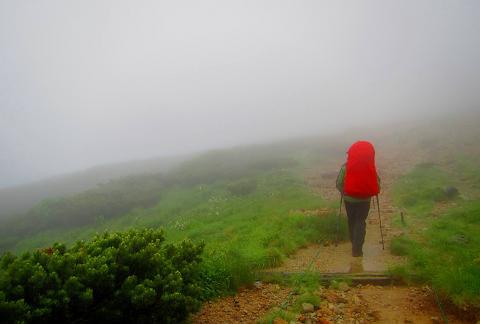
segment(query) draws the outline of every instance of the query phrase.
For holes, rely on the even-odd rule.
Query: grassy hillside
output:
[[[70,246],[78,240],[89,240],[98,233],[148,228],[163,228],[168,242],[180,242],[187,238],[199,243],[206,242],[201,270],[206,297],[224,293],[253,280],[253,270],[276,266],[290,253],[311,242],[331,241],[335,238],[336,219],[333,211],[329,212],[327,203],[305,183],[305,168],[323,159],[329,148],[316,148],[302,141],[303,145],[288,143],[277,146],[242,148],[211,152],[185,163],[179,168],[165,175],[135,177],[112,182],[100,188],[62,199],[44,202],[27,213],[20,222],[10,222],[8,231],[4,226],[2,235],[4,247],[17,253],[50,246],[55,242],[63,242]],[[326,209],[320,217],[304,210]],[[342,223],[340,237],[346,238],[346,226]]]
[[[48,230],[66,230],[91,224],[101,223],[106,220],[120,216],[128,212],[133,208],[149,207],[155,204],[159,199],[162,189],[166,187],[166,180],[159,174],[130,177],[108,183],[87,191],[71,196],[45,200],[38,204],[23,215],[3,220],[0,224],[0,250],[10,250],[18,241]]]
[[[480,253],[480,175],[480,132],[477,127],[479,121],[478,114],[465,118],[458,117],[429,125],[417,133],[417,146],[427,162],[418,165],[395,183],[393,190],[396,205],[402,207],[407,219],[403,225],[398,214],[396,225],[403,229],[404,234],[391,242],[392,253],[407,256],[408,261],[405,266],[394,269],[394,272],[412,282],[429,284],[442,297],[461,307],[480,307],[480,264],[479,259]]]
[[[480,236],[480,164],[478,159],[474,156],[457,155],[452,157],[448,164],[420,164],[396,183],[394,190],[397,204],[404,207],[407,217],[406,225],[397,220],[397,225],[404,227],[404,235],[397,238],[392,242],[392,253],[409,257],[406,266],[394,269],[394,272],[413,282],[429,283],[441,296],[463,307],[470,305],[480,308]],[[458,188],[458,195],[452,188]]]
[[[24,214],[7,220],[0,221],[0,250],[18,250],[17,245],[27,247],[40,247],[50,242],[42,241],[40,245],[19,244],[24,238],[31,242],[39,236],[51,237],[52,232],[63,233],[67,231],[94,228],[112,220],[122,222],[116,218],[128,219],[133,212],[149,214],[148,208],[155,206],[176,206],[165,215],[148,217],[156,220],[156,225],[165,224],[165,218],[177,218],[182,204],[193,205],[198,201],[203,202],[209,196],[196,197],[195,190],[200,186],[214,186],[219,190],[225,190],[235,194],[240,194],[259,182],[270,172],[281,170],[288,170],[291,177],[303,182],[304,168],[336,154],[339,150],[322,142],[309,139],[215,151],[209,152],[183,163],[172,171],[165,173],[138,175],[111,181],[94,189],[62,198],[44,200]],[[184,191],[184,202],[178,202],[174,194],[179,191]],[[123,227],[134,226],[130,224]]]
[[[94,167],[86,170],[54,177],[28,184],[12,187],[4,188],[0,188],[0,220],[20,215],[24,213],[41,201],[45,199],[63,197],[85,191],[119,178],[147,173],[153,174],[161,172],[165,172],[182,162],[190,158],[190,156],[180,156],[176,157],[156,158],[151,159],[125,162]]]
[[[264,173],[253,178],[227,183],[217,183],[186,188],[176,188],[169,190],[155,207],[144,209],[136,209],[124,216],[99,224],[67,231],[59,230],[40,233],[18,243],[15,248],[16,251],[25,251],[36,247],[47,246],[52,242],[57,241],[72,243],[77,240],[91,238],[96,232],[124,230],[131,228],[164,228],[167,241],[180,241],[185,238],[206,242],[206,267],[212,272],[208,275],[220,292],[236,287],[239,283],[251,281],[251,270],[269,267],[279,264],[285,256],[310,242],[321,242],[334,239],[335,231],[335,217],[333,213],[321,217],[304,214],[301,210],[322,208],[326,205],[319,196],[311,192],[291,171],[278,170]],[[255,186],[245,190],[232,189],[238,186],[244,188],[243,181],[255,182]],[[345,235],[345,226],[341,231]]]

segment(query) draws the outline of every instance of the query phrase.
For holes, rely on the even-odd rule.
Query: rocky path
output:
[[[433,294],[428,288],[408,287],[360,285],[355,287],[320,288],[316,293],[322,300],[321,305],[312,309],[309,304],[304,312],[299,314],[289,323],[279,317],[274,320],[273,324],[316,323],[443,323],[443,319]],[[360,258],[351,258],[351,246],[349,242],[344,242],[337,245],[312,245],[298,251],[279,267],[270,270],[280,272],[296,272],[313,271],[328,273],[383,272],[391,265],[403,262],[402,258],[391,255],[389,245],[392,238],[398,234],[391,226],[392,217],[400,212],[392,203],[390,189],[395,179],[417,163],[422,162],[421,154],[409,154],[407,159],[401,152],[386,152],[390,159],[379,157],[378,165],[383,191],[380,197],[380,203],[385,249],[382,249],[379,223],[377,211],[373,207],[367,220],[367,234],[364,246],[364,257]],[[206,304],[193,320],[193,323],[256,323],[270,309],[281,305],[288,310],[289,306],[285,304],[286,296],[290,293],[287,289],[274,285],[261,285],[242,291],[237,296],[225,298]],[[337,161],[330,166],[326,165],[308,171],[307,182],[327,200],[337,200],[339,197],[334,185],[337,171],[342,161]],[[463,323],[449,314],[448,314],[449,323]],[[318,213],[319,218],[324,213]],[[296,301],[292,298],[290,304]]]
[[[401,287],[391,286],[385,287],[368,285],[355,287],[325,288],[320,287],[316,293],[322,300],[319,306],[303,304],[305,311],[296,315],[295,320],[288,322],[280,318],[275,318],[273,324],[287,324],[308,323],[313,324],[346,323],[356,324],[371,323],[401,324],[418,323],[443,323],[442,315],[439,310],[432,293],[428,287]],[[281,305],[287,310],[291,307],[285,304],[290,291],[277,285],[258,285],[250,289],[241,290],[237,295],[224,298],[205,304],[201,311],[193,317],[192,322],[209,324],[226,323],[255,323],[271,310],[276,309]],[[449,323],[463,323],[454,317],[448,316]],[[295,302],[295,296],[290,301],[290,305]]]
[[[312,312],[307,312],[299,315],[295,323],[350,323],[354,324],[367,323],[390,323],[394,324],[417,323],[443,323],[442,316],[436,304],[431,291],[427,288],[389,286],[385,287],[368,285],[364,286],[359,285],[355,287],[348,287],[344,289],[333,289],[319,288],[318,295],[323,299],[319,307]],[[455,318],[449,316],[449,323],[462,323]]]
[[[231,323],[255,323],[272,308],[282,303],[287,297],[289,293],[289,289],[277,285],[269,284],[257,284],[254,288],[241,290],[234,296],[230,296],[206,303],[198,313],[192,318],[192,323],[204,324]]]

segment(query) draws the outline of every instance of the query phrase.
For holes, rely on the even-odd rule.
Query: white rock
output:
[[[310,313],[314,312],[314,306],[312,304],[308,303],[302,303],[302,308],[304,313]]]

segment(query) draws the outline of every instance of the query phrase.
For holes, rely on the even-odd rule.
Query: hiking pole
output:
[[[343,201],[343,194],[342,192],[340,202],[337,219],[336,228],[336,236],[335,247],[337,247],[338,246],[339,236],[340,218]]]
[[[377,207],[378,214],[379,220],[380,230],[381,236],[382,248],[384,251],[384,242],[382,226],[380,211],[380,208],[378,195],[376,195]]]

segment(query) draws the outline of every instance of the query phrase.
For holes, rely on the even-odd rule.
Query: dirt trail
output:
[[[392,237],[400,233],[394,231],[391,226],[392,216],[401,212],[393,206],[390,193],[394,180],[418,161],[395,160],[393,157],[390,161],[381,159],[378,163],[378,167],[382,182],[382,191],[379,197],[382,222],[382,228],[384,236],[385,250],[382,249],[380,227],[377,208],[373,201],[367,221],[367,232],[363,249],[364,255],[361,260],[351,257],[351,242],[343,242],[336,246],[332,244],[327,246],[311,245],[298,251],[287,260],[279,267],[271,270],[281,272],[297,272],[309,270],[327,273],[372,272],[384,272],[392,265],[402,262],[402,258],[391,255],[389,245]],[[336,176],[342,161],[338,161],[334,164],[315,168],[307,172],[307,183],[314,188],[327,200],[338,201],[339,194],[335,187]],[[344,206],[342,206],[342,217],[346,217]]]
[[[289,289],[283,288],[278,285],[267,284],[263,284],[251,289],[243,289],[238,292],[236,296],[230,296],[214,301],[206,303],[198,313],[192,318],[192,323],[204,324],[231,323],[254,323],[265,314],[273,307],[278,305],[284,301],[289,293]]]
[[[351,242],[343,242],[336,247],[332,244],[328,246],[312,245],[298,251],[279,267],[271,270],[281,272],[302,272],[308,270],[328,273],[369,272],[384,272],[390,265],[404,262],[402,258],[391,255],[389,245],[392,238],[399,233],[391,227],[392,217],[400,212],[392,203],[390,192],[394,180],[416,164],[425,161],[425,157],[417,152],[411,152],[407,155],[402,152],[389,152],[384,147],[383,152],[388,158],[380,157],[376,160],[382,182],[382,192],[380,196],[380,204],[385,244],[385,250],[382,249],[377,210],[372,207],[367,222],[367,233],[365,241],[363,258],[351,258]],[[321,287],[318,293],[322,300],[320,307],[313,312],[306,314],[298,314],[296,320],[290,323],[443,323],[440,311],[432,293],[428,288],[360,285],[343,290]],[[205,306],[199,314],[194,318],[193,323],[256,323],[267,311],[268,307],[278,306],[283,302],[276,297],[286,296],[286,290],[279,288],[278,293],[274,293],[269,302],[265,297],[265,288],[256,287],[245,291],[235,297],[244,299],[246,312],[230,298],[224,298]],[[329,165],[323,165],[311,170],[307,174],[307,182],[321,194],[326,200],[337,201],[339,197],[335,187],[336,175],[342,161],[337,161]],[[463,323],[449,314],[448,319],[450,323]],[[288,323],[278,317],[274,323],[283,324]],[[255,311],[251,311],[252,306]]]
[[[321,289],[320,293],[323,299],[318,310],[314,314],[309,316],[314,317],[313,323],[386,323],[390,324],[419,323],[443,323],[442,316],[429,289],[425,287],[421,288],[415,287],[402,287],[392,286],[384,287],[367,285],[363,286],[352,287],[347,291],[343,292],[331,289]],[[460,323],[462,322],[451,316],[448,316],[449,323]]]

